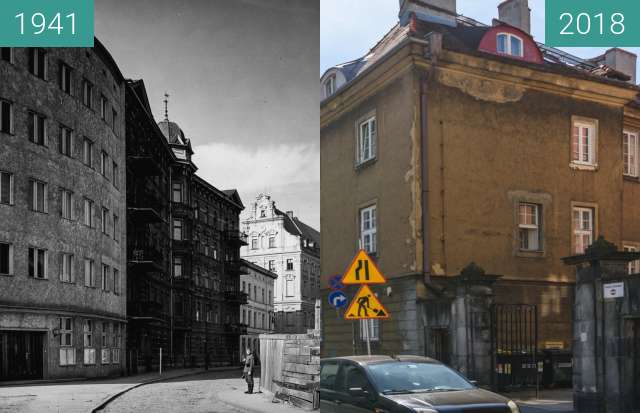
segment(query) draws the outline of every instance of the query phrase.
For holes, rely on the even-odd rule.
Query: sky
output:
[[[399,0],[321,0],[321,9],[320,14],[321,20],[320,29],[321,33],[320,74],[334,65],[353,60],[364,55],[397,21],[399,6]],[[493,18],[498,16],[497,6],[503,0],[457,0],[457,12],[487,24],[491,24]],[[529,0],[529,6],[532,11],[531,21],[533,37],[538,41],[544,42],[545,0]],[[563,50],[583,58],[595,57],[603,53],[607,48],[563,48]],[[624,48],[636,54],[640,54],[640,48]]]
[[[195,153],[193,159],[199,175],[220,189],[237,188],[247,209],[259,193],[269,193],[279,209],[291,210],[305,222],[319,229],[319,104],[318,100],[319,34],[319,0],[97,0],[95,4],[95,33],[112,55],[126,78],[144,79],[154,116],[158,121],[164,119],[163,94],[169,93],[169,118],[180,126],[191,141]]]

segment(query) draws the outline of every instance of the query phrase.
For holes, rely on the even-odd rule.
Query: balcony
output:
[[[240,291],[226,291],[224,294],[224,299],[228,302],[232,302],[242,304],[247,304],[248,302],[248,294]]]
[[[129,250],[128,259],[128,264],[134,271],[151,272],[160,272],[164,270],[164,258],[161,253],[152,247],[148,246],[134,246]]]
[[[236,246],[247,246],[248,244],[247,240],[248,238],[247,234],[243,232],[235,230],[225,230],[223,233],[224,239],[229,243]]]
[[[136,176],[159,176],[162,172],[158,162],[154,160],[152,156],[148,155],[139,155],[135,156],[127,156],[126,163],[127,161],[127,165]]]
[[[127,207],[127,211],[131,222],[135,224],[160,223],[164,222],[162,215],[162,200],[148,191],[139,191],[128,197]]]

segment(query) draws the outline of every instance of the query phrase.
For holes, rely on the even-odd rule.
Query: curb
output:
[[[142,386],[159,382],[192,376],[198,375],[206,373],[213,371],[230,371],[238,369],[237,367],[224,367],[224,368],[204,370],[195,372],[188,373],[171,377],[161,377],[142,382],[132,386],[110,396],[105,400],[101,404],[95,408],[91,410],[91,413],[97,413],[101,411],[110,403],[114,400],[126,393],[132,390]]]

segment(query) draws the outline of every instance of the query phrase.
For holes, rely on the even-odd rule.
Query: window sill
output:
[[[590,171],[597,171],[598,169],[598,165],[596,164],[591,164],[577,163],[573,162],[569,164],[570,168],[575,170]]]
[[[366,168],[377,162],[377,157],[373,157],[373,158],[367,160],[356,164],[355,166],[355,170],[358,171],[362,169]]]
[[[527,258],[541,258],[545,257],[545,251],[541,250],[536,251],[518,250],[517,250],[515,255],[516,257]]]
[[[637,183],[640,183],[640,177],[628,175],[623,175],[623,180],[626,181]]]
[[[0,276],[13,277],[15,274],[4,273],[0,273]]]

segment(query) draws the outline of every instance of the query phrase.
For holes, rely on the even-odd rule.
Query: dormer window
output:
[[[497,33],[497,53],[504,54],[517,57],[523,57],[523,40],[519,37],[509,33]]]
[[[325,81],[324,86],[325,98],[327,98],[334,94],[335,90],[336,79],[335,75],[332,75]]]

